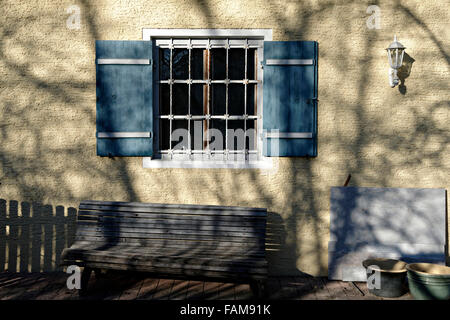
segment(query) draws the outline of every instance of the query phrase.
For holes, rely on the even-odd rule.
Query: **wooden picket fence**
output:
[[[0,198],[0,272],[39,272],[60,271],[59,262],[60,256],[63,249],[71,245],[75,237],[76,219],[77,209],[70,207],[46,205],[38,203],[19,202],[14,200],[8,201]]]

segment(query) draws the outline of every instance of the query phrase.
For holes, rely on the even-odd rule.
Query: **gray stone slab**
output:
[[[381,257],[401,259],[407,262],[419,261],[441,263],[445,263],[446,227],[446,210],[445,189],[382,188],[344,187],[332,187],[330,199],[330,231],[329,254],[329,278],[337,280],[358,281],[365,281],[365,271],[361,264],[364,259],[375,257]]]
[[[330,241],[335,241],[347,243],[361,242],[378,243],[409,243],[432,244],[445,244],[445,189],[382,188],[343,187],[332,187],[330,201]]]

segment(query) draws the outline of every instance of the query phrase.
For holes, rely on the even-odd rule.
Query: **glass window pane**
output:
[[[256,57],[256,48],[250,48],[249,50],[248,48],[247,65],[247,76],[249,80],[253,80],[257,79],[256,74],[257,67],[256,65],[257,61]]]
[[[168,150],[170,147],[169,141],[170,137],[170,120],[166,119],[160,119],[160,136],[159,134],[160,140],[160,149],[163,150]]]
[[[166,84],[159,84],[160,91],[159,95],[160,105],[160,115],[169,115],[170,113],[170,85]]]
[[[228,111],[230,115],[244,115],[244,107],[245,103],[244,99],[245,89],[244,84],[231,84],[229,85],[228,98]]]
[[[216,80],[225,80],[226,78],[226,50],[224,49],[212,49],[210,50],[211,54],[211,79]]]
[[[225,141],[225,131],[226,125],[225,120],[214,119],[210,119],[210,127],[209,134],[210,138],[209,147],[212,150],[222,150],[224,149]]]
[[[228,71],[229,79],[234,80],[243,80],[245,77],[245,51],[244,49],[240,49],[234,48],[236,49],[229,49],[229,69]]]
[[[188,127],[188,121],[186,120],[172,120],[172,149],[177,150],[184,150],[188,149],[188,138],[189,134]]]
[[[211,84],[211,109],[210,111],[212,115],[224,115],[226,112],[226,105],[225,107],[226,101],[226,85],[224,84]]]
[[[247,114],[250,115],[254,115],[258,114],[255,112],[257,111],[255,105],[256,107],[256,90],[257,88],[256,84],[248,84],[247,87]]]
[[[188,49],[173,49],[173,64],[172,68],[173,75],[173,79],[186,80],[189,78],[189,53]]]
[[[161,49],[160,47],[159,52],[159,58],[160,80],[168,80],[170,77],[170,49]]]
[[[173,84],[173,91],[172,110],[172,114],[177,115],[187,115],[188,113],[188,88],[189,88],[188,84]]]
[[[245,148],[245,142],[244,121],[246,120],[229,120],[228,123],[228,131],[227,146],[229,150],[244,150]]]
[[[204,103],[205,91],[207,86],[202,84],[192,84],[191,87],[191,115],[203,115],[205,110],[204,109]]]
[[[205,77],[204,76],[204,55],[206,51],[207,50],[201,49],[192,49],[191,52],[191,78],[197,80],[202,80],[207,78]]]

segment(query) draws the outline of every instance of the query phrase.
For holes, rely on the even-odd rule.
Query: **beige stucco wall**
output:
[[[2,1],[0,15],[0,198],[18,205],[23,201],[48,205],[48,216],[56,215],[56,205],[67,215],[70,207],[77,207],[81,199],[115,200],[174,203],[236,205],[267,207],[270,213],[272,239],[278,242],[268,254],[271,274],[296,274],[300,271],[316,275],[327,275],[327,245],[329,234],[329,191],[331,186],[342,185],[348,174],[352,174],[350,185],[385,187],[429,187],[450,188],[450,23],[448,1],[287,1],[163,0],[141,1],[93,1],[69,0],[15,1]],[[142,28],[271,28],[274,40],[315,40],[319,42],[319,69],[318,158],[281,158],[277,170],[187,169],[143,169],[142,158],[101,158],[96,156],[94,39],[142,40]],[[407,54],[414,60],[410,75],[405,81],[406,91],[389,87],[387,58],[384,50],[392,40],[394,32],[407,48]],[[1,263],[8,267],[8,256],[17,252],[15,268],[19,270],[20,260],[39,249],[44,257],[45,230],[27,247],[22,242],[20,222],[13,238],[1,217],[0,226],[6,230],[0,238]],[[57,231],[58,224],[69,221],[59,217],[51,228],[52,261],[41,262],[41,270],[49,270],[54,265],[58,239],[73,236],[73,231]],[[381,29],[369,29],[366,24],[368,17],[367,6],[376,3],[381,9]],[[81,10],[81,30],[71,30],[66,27],[69,5],[78,5]],[[38,221],[30,218],[27,223],[34,224]]]

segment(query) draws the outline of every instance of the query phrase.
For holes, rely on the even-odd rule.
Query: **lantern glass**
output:
[[[388,57],[391,68],[396,69],[400,68],[402,65],[404,53],[404,49],[402,48],[397,48],[393,49],[388,49]]]
[[[404,50],[406,49],[401,43],[397,41],[397,37],[395,36],[394,35],[394,40],[389,46],[386,50],[387,50],[388,57],[389,63],[391,68],[396,69],[400,68],[402,64],[403,60]]]

